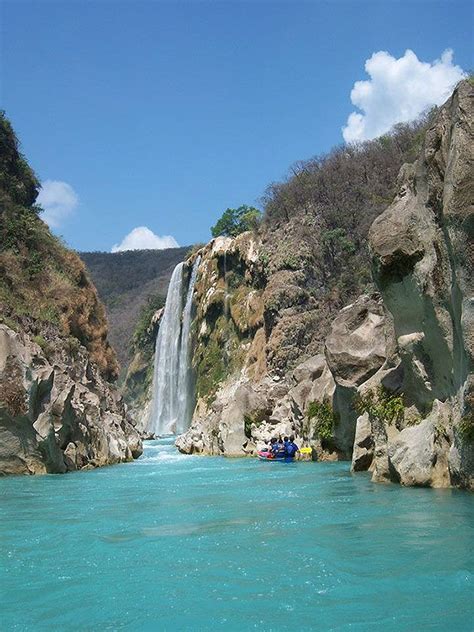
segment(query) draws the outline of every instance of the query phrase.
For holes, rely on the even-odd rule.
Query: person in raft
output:
[[[289,438],[289,440],[285,445],[285,456],[287,457],[294,458],[296,454],[299,450],[298,446],[296,445],[294,441],[295,438],[292,434]]]
[[[281,457],[285,455],[285,448],[280,436],[278,439],[275,437],[271,439],[270,446],[270,450],[274,459],[276,457]]]
[[[272,455],[268,458],[280,458],[285,457],[294,458],[299,449],[297,445],[294,442],[294,437],[293,435],[289,437],[284,437],[284,440],[282,441],[280,436],[278,439],[274,437],[270,441],[269,453]]]
[[[270,444],[266,450],[268,455],[267,458],[274,458],[277,450],[277,439],[273,436],[270,440]]]

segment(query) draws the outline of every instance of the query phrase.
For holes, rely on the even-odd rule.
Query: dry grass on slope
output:
[[[14,329],[23,328],[34,336],[41,336],[63,346],[67,353],[82,344],[89,350],[91,359],[96,363],[107,378],[115,378],[119,372],[114,352],[107,340],[107,325],[104,309],[98,299],[96,291],[88,276],[84,265],[77,255],[69,250],[51,234],[47,226],[38,216],[40,209],[35,204],[39,183],[18,149],[18,142],[8,121],[2,113],[0,117],[0,320]]]

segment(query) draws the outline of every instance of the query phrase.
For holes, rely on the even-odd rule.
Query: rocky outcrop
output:
[[[25,474],[58,473],[100,466],[130,460],[139,456],[142,450],[141,441],[138,434],[125,414],[124,405],[116,389],[103,379],[83,347],[76,350],[74,359],[68,358],[60,346],[50,340],[47,358],[42,348],[24,332],[16,332],[4,325],[0,325],[0,474]]]
[[[474,443],[468,438],[474,434],[473,405],[473,272],[474,180],[472,171],[474,139],[474,87],[470,81],[464,81],[441,109],[433,126],[427,133],[420,158],[412,165],[405,165],[400,172],[398,194],[390,207],[374,221],[369,234],[374,264],[374,275],[386,308],[392,317],[396,344],[395,352],[399,359],[403,376],[399,389],[406,408],[422,422],[415,428],[404,428],[397,437],[385,440],[389,471],[404,484],[442,486],[453,484],[474,488]]]
[[[369,414],[365,413],[357,418],[352,458],[352,472],[369,470],[372,464],[374,456],[374,442],[371,423],[370,424]]]
[[[450,483],[447,454],[447,448],[449,444],[449,438],[443,431],[436,427],[436,422],[432,419],[426,419],[416,426],[404,428],[399,434],[388,446],[388,455],[391,478],[404,485],[413,486],[448,487]]]
[[[252,365],[244,362],[238,373],[232,373],[218,389],[215,398],[208,402],[199,399],[191,429],[177,440],[177,446],[184,452],[205,452],[235,456],[252,454],[273,436],[295,434],[300,445],[313,447],[322,459],[351,459],[357,416],[352,404],[359,384],[375,373],[385,361],[386,338],[389,334],[380,296],[362,296],[355,304],[344,309],[335,320],[326,342],[326,354],[314,355],[296,366],[294,370],[283,378],[266,374],[256,379]],[[254,360],[250,353],[246,360]]]
[[[337,383],[341,386],[348,388],[356,387],[365,382],[380,369],[386,359],[387,335],[384,308],[380,296],[361,296],[357,302],[344,308],[332,323],[331,331],[326,341],[326,357],[332,373],[337,376]]]
[[[19,150],[18,143],[10,123],[0,111],[0,474],[62,472],[129,460],[141,454],[141,441],[127,417],[121,398],[111,383],[118,375],[118,366],[114,352],[108,341],[108,327],[104,309],[80,259],[53,236],[39,216],[41,209],[35,204],[40,184]]]
[[[197,401],[191,429],[177,440],[177,447],[185,453],[198,452],[236,456],[252,454],[275,434],[296,434],[301,443],[305,441],[307,433],[303,431],[306,404],[314,380],[321,375],[325,366],[324,357],[310,359],[296,368],[294,374],[283,375],[275,362],[273,331],[278,312],[297,299],[287,293],[292,284],[281,285],[275,275],[268,281],[261,239],[253,233],[245,233],[235,238],[217,238],[199,252],[201,260],[196,286],[195,299],[197,310],[195,325],[196,338],[193,365],[195,371]],[[296,358],[302,355],[301,347],[295,340],[293,352]]]

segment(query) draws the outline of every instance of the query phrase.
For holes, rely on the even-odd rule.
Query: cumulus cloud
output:
[[[342,129],[345,142],[351,142],[371,139],[385,133],[396,123],[413,120],[429,107],[442,104],[450,95],[454,87],[465,75],[462,69],[453,63],[453,50],[445,50],[440,58],[431,63],[420,61],[414,52],[408,49],[398,60],[386,51],[375,52],[365,63],[365,69],[371,80],[355,82],[351,94],[351,102],[362,112],[353,112],[348,116],[347,125]]]
[[[116,244],[112,247],[111,252],[117,252],[129,250],[160,249],[179,247],[179,245],[173,236],[159,236],[155,234],[148,228],[144,226],[134,228],[129,234],[127,234],[120,244]]]
[[[79,199],[73,188],[65,182],[50,180],[46,180],[42,185],[37,200],[38,204],[45,210],[41,218],[52,228],[58,228],[67,217],[70,216],[79,204]]]

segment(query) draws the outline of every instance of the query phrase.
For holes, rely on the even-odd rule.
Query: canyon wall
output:
[[[79,257],[54,237],[40,217],[41,209],[35,204],[40,184],[22,154],[9,121],[1,113],[0,118],[0,474],[28,474],[68,471],[130,460],[142,453],[141,440],[126,412],[122,399],[113,383],[119,373],[116,357],[107,337],[108,329],[104,309]]]
[[[376,217],[368,232],[373,282],[366,285],[366,291],[340,310],[335,299],[339,279],[321,273],[315,263],[324,238],[317,209],[306,209],[301,214],[234,238],[218,237],[200,250],[201,261],[196,285],[192,359],[196,382],[196,404],[191,428],[175,442],[182,452],[239,456],[252,455],[273,436],[295,434],[300,445],[312,447],[319,458],[352,460],[352,471],[371,470],[374,481],[392,481],[407,485],[473,488],[474,423],[472,413],[473,318],[472,314],[473,218],[473,83],[468,80],[461,83],[424,133],[416,162],[401,167],[392,204]],[[345,268],[341,252],[332,272],[351,275]],[[192,266],[197,253],[184,265]]]
[[[401,168],[394,201],[371,225],[369,237],[376,291],[362,296],[335,316],[325,336],[320,313],[328,310],[307,287],[311,272],[305,268],[305,240],[294,235],[277,243],[265,242],[266,233],[241,235],[235,239],[218,238],[202,251],[203,261],[197,287],[196,349],[197,403],[191,429],[176,442],[181,451],[239,456],[252,453],[273,435],[295,433],[300,444],[313,446],[321,459],[351,459],[353,471],[370,470],[375,481],[393,481],[408,485],[473,487],[474,455],[472,406],[473,318],[472,305],[473,253],[473,85],[468,81],[461,83],[428,130],[418,160]]]

